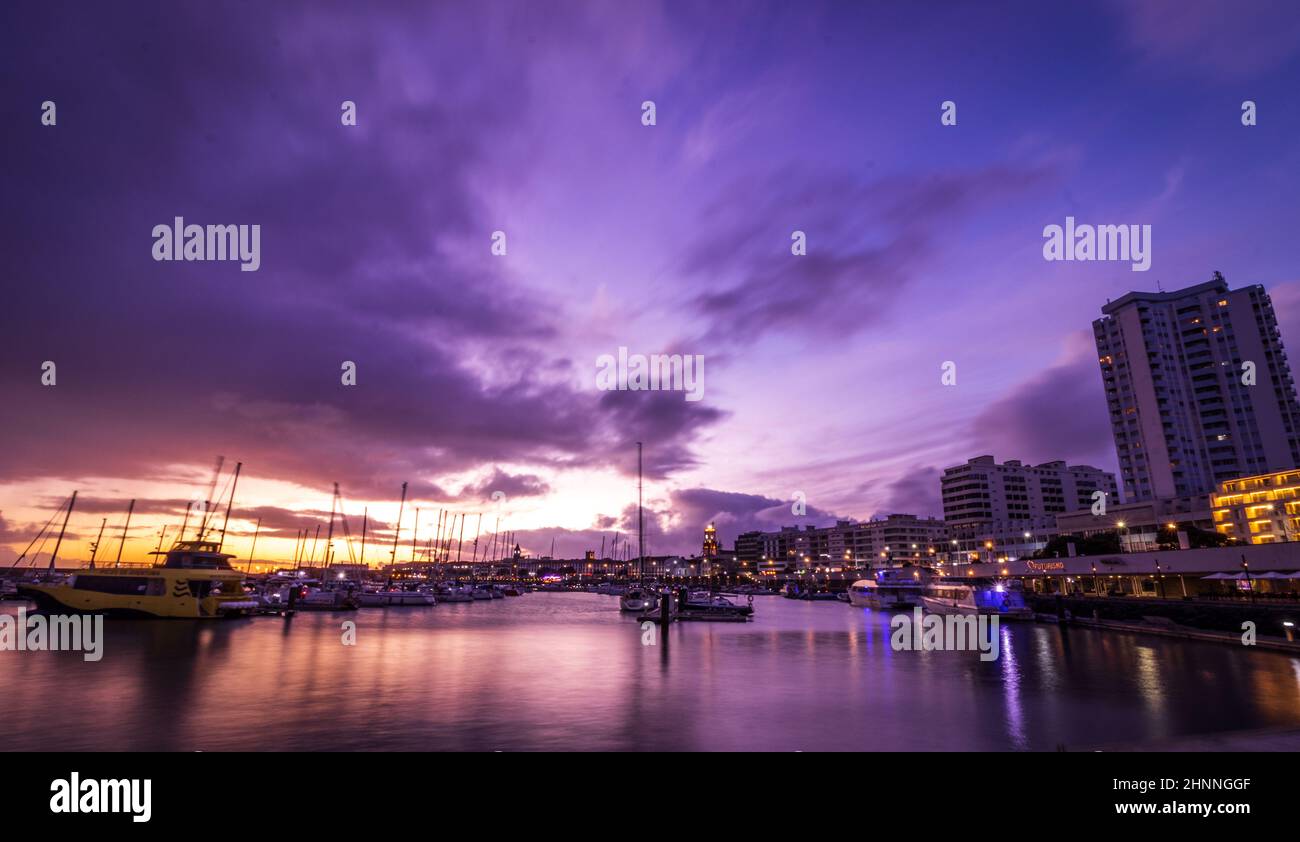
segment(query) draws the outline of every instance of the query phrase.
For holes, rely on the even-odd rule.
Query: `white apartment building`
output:
[[[1092,323],[1125,495],[1131,501],[1207,495],[1228,479],[1293,469],[1300,465],[1300,407],[1271,302],[1260,284],[1232,291],[1219,274],[1209,282],[1170,292],[1132,292],[1102,307],[1103,317]]]
[[[1056,515],[1092,506],[1097,491],[1105,493],[1108,505],[1120,502],[1114,475],[1091,466],[1081,465],[1072,466],[1061,460],[1030,466],[1013,459],[999,465],[991,455],[984,455],[945,470],[941,483],[945,522],[948,529],[948,550],[950,554],[969,558],[972,553],[979,553],[982,560],[1023,556],[1043,547],[1057,532]]]

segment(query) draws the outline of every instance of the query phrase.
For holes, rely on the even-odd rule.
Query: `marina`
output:
[[[530,593],[522,598],[439,605],[429,610],[365,608],[346,613],[302,612],[291,618],[254,616],[215,622],[107,619],[102,660],[90,665],[76,653],[0,653],[0,680],[7,690],[6,748],[22,750],[543,750],[1047,750],[1177,739],[1300,725],[1300,656],[1265,651],[1245,652],[1221,644],[1044,623],[1002,623],[998,661],[985,664],[972,652],[895,652],[890,645],[890,612],[779,598],[757,598],[754,619],[743,623],[674,623],[648,640],[639,619],[620,610],[614,595],[579,591]],[[356,622],[355,646],[340,642],[343,620]]]

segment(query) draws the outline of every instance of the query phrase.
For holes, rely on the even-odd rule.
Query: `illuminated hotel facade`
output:
[[[1300,469],[1240,478],[1221,483],[1219,491],[1210,496],[1215,529],[1238,543],[1263,544],[1294,541],[1300,536]]]

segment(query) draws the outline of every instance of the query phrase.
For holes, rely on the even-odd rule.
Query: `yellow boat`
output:
[[[39,608],[55,613],[86,613],[119,616],[183,618],[211,618],[240,615],[257,609],[258,602],[244,594],[241,574],[233,569],[228,560],[235,556],[220,552],[217,541],[178,541],[166,554],[162,563],[150,567],[110,568],[76,571],[62,583],[18,584],[19,595],[35,600]]]

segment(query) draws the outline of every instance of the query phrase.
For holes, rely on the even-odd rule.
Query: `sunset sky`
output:
[[[431,4],[5,4],[0,10],[3,284],[0,329],[0,564],[9,564],[74,488],[80,491],[62,558],[83,559],[103,517],[120,530],[128,499],[139,499],[124,559],[142,561],[165,523],[174,534],[190,496],[205,493],[217,454],[244,465],[228,549],[245,556],[254,518],[264,519],[257,557],[288,559],[296,532],[328,514],[333,481],[340,483],[354,531],[365,505],[389,540],[402,481],[412,489],[401,528],[408,541],[417,504],[424,535],[442,507],[501,518],[530,552],[575,556],[635,524],[635,441],[645,442],[649,552],[698,552],[704,523],[716,519],[725,546],[742,530],[897,512],[938,515],[941,469],[981,454],[1037,462],[1060,458],[1115,469],[1089,322],[1127,290],[1186,287],[1221,269],[1231,286],[1261,283],[1272,293],[1285,339],[1300,343],[1300,273],[1296,259],[1300,157],[1300,20],[1290,3],[957,3],[493,2]],[[597,392],[596,358],[619,349],[705,355],[704,400],[688,403],[680,392]],[[1044,262],[1041,229],[1070,215],[1085,223],[1152,225],[1153,265]],[[197,224],[260,224],[261,266],[153,261],[151,228],[179,216]],[[791,231],[807,232],[808,256],[790,255]],[[958,126],[940,126],[942,101],[957,103]],[[340,125],[342,101],[357,103],[358,126]],[[342,361],[356,361],[358,386],[340,384]],[[42,101],[57,103],[57,126],[40,125]],[[1245,99],[1258,103],[1258,126],[1240,123]],[[942,362],[957,363],[957,386],[940,385]],[[44,360],[57,363],[57,386],[41,385]],[[642,126],[642,101],[656,102],[657,125]],[[794,493],[807,495],[808,517],[790,515]],[[491,255],[494,230],[507,233],[507,255]]]

